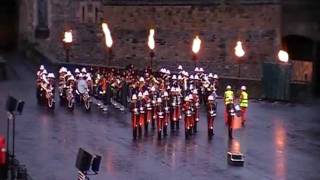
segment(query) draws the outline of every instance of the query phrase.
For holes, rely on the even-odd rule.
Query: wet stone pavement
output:
[[[130,113],[124,113],[112,108],[106,113],[102,112],[95,106],[90,113],[85,112],[83,108],[77,106],[73,113],[69,112],[63,107],[58,106],[53,114],[44,108],[37,105],[35,97],[34,75],[28,66],[13,64],[16,72],[12,80],[0,82],[0,106],[3,107],[8,93],[27,102],[22,116],[17,116],[16,125],[16,155],[20,162],[26,165],[31,176],[36,180],[67,180],[76,179],[77,173],[75,166],[76,156],[79,146],[92,153],[102,155],[101,172],[96,176],[89,177],[93,180],[120,179],[155,180],[172,179],[176,180],[195,179],[199,180],[210,179],[242,179],[247,180],[280,179],[320,179],[318,163],[320,159],[320,130],[319,105],[306,105],[260,102],[250,101],[250,109],[248,113],[248,121],[246,127],[235,130],[235,138],[232,142],[228,142],[227,131],[223,119],[222,101],[219,101],[218,116],[214,126],[215,134],[212,140],[208,140],[206,128],[206,114],[202,109],[199,132],[189,140],[185,140],[182,121],[179,133],[169,133],[168,137],[160,141],[156,137],[152,132],[136,141],[132,140]],[[234,167],[227,164],[227,151],[231,148],[240,150],[245,156],[245,167]],[[5,134],[6,120],[5,110],[1,109],[0,133]]]

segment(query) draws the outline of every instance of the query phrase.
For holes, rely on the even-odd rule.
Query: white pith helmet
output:
[[[149,92],[147,91],[145,91],[143,95],[144,96],[149,96]]]
[[[59,69],[59,73],[66,73],[67,71],[68,70],[64,67],[62,67]]]
[[[53,73],[49,73],[47,77],[50,78],[55,78],[55,75]]]
[[[136,94],[133,94],[132,96],[132,100],[137,100],[137,98]]]
[[[177,78],[176,74],[175,76],[174,74],[172,77],[173,80],[176,80]]]
[[[193,92],[193,94],[198,94],[198,93],[197,89],[195,89],[191,92]]]
[[[40,70],[45,70],[45,69],[44,65],[40,65],[40,69],[39,67]]]

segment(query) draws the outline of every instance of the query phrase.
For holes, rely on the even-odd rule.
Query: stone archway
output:
[[[308,37],[294,34],[295,35],[288,35],[282,38],[282,42],[283,46],[288,52],[290,56],[290,59],[294,60],[299,61],[299,67],[306,64],[311,63],[312,68],[312,72],[309,78],[311,79],[313,87],[313,94],[319,96],[320,84],[320,56],[320,52],[319,43],[318,43],[314,40]],[[307,80],[307,77],[303,78]]]

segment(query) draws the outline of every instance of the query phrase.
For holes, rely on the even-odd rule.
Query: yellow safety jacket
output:
[[[240,95],[240,107],[243,107],[247,108],[248,106],[248,93],[244,91],[242,91]]]
[[[232,104],[234,99],[234,95],[233,91],[229,90],[227,90],[226,92],[225,90],[224,97],[225,105],[230,104]]]

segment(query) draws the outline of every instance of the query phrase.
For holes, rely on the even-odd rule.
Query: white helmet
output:
[[[193,77],[197,80],[199,80],[199,76],[197,74]]]
[[[83,73],[87,73],[86,68],[82,68],[81,71]]]
[[[139,92],[138,95],[138,97],[143,97],[143,96],[142,92]]]
[[[166,73],[166,69],[165,68],[161,68],[160,71],[160,72],[165,73]]]
[[[75,70],[75,73],[80,73],[80,71],[77,67]]]
[[[74,81],[75,80],[74,76],[70,76],[68,79],[68,81],[73,80]]]
[[[182,76],[180,75],[178,75],[178,80],[181,80],[182,78]]]
[[[164,97],[168,97],[168,92],[166,90],[163,95]]]
[[[190,75],[190,79],[194,79],[194,75]]]
[[[178,70],[182,70],[183,69],[181,65],[179,65],[178,68]]]
[[[139,80],[140,82],[144,82],[144,78],[142,77],[140,77]]]
[[[45,69],[44,65],[40,65],[40,69],[39,67],[40,70],[45,70]]]
[[[148,96],[149,94],[148,90],[147,92],[146,90],[143,95],[144,96]]]
[[[72,73],[69,71],[68,70],[66,76],[72,76]]]
[[[170,71],[171,70],[166,70],[166,74],[171,74]]]
[[[208,77],[211,78],[213,78],[213,74],[211,73],[209,73]]]
[[[151,91],[155,91],[155,87],[153,85],[151,88]]]
[[[92,80],[91,76],[85,76],[88,78],[85,80],[89,81],[93,81]]]
[[[195,67],[194,71],[197,72],[199,72],[199,68],[197,67]]]
[[[157,102],[160,103],[162,102],[162,99],[161,98],[157,98]]]
[[[176,90],[177,92],[181,92],[181,88],[179,87],[177,87]]]
[[[189,101],[190,100],[188,96],[187,95],[184,99],[184,101]]]
[[[55,75],[53,73],[49,73],[47,77],[50,78],[55,78]]]
[[[176,91],[176,88],[173,87],[172,86],[170,91],[172,92]]]
[[[199,68],[199,72],[204,72],[204,69],[203,68]]]
[[[246,86],[241,86],[241,90],[246,91]]]
[[[211,95],[208,96],[208,101],[213,101],[214,99],[215,98]]]
[[[136,94],[133,94],[132,96],[132,100],[137,100],[137,98]]]
[[[193,98],[192,94],[190,94],[189,97],[190,100],[194,99]]]
[[[83,75],[81,74],[78,75],[79,78],[83,78]]]
[[[213,77],[214,79],[218,79],[218,75],[216,74],[214,74]]]
[[[54,74],[53,73],[49,73],[48,76],[48,78],[55,78]]]
[[[229,90],[231,90],[231,85],[227,85],[226,89]]]
[[[172,77],[173,80],[176,80],[177,78],[176,74],[175,76],[174,74]]]
[[[193,94],[198,94],[198,93],[197,89],[194,89],[193,92]]]
[[[188,72],[187,72],[185,72],[185,76],[187,76],[188,78],[189,74]]]
[[[64,67],[62,67],[59,69],[59,73],[66,73],[67,71],[68,70]]]

